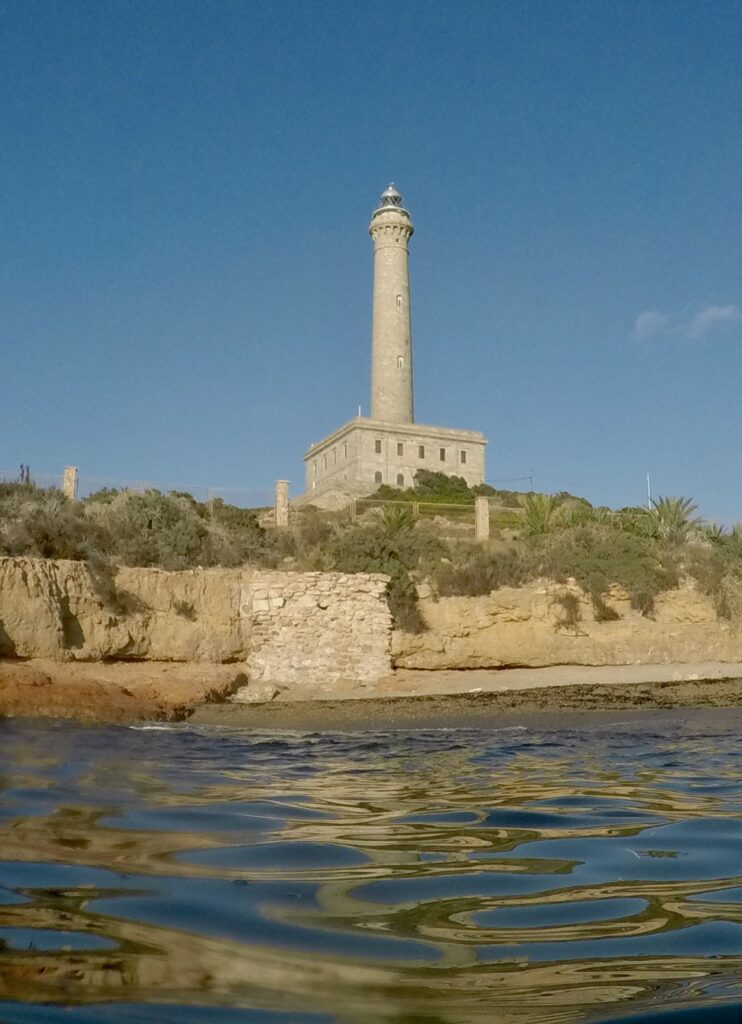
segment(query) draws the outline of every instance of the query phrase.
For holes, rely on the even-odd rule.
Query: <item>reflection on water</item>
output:
[[[266,733],[184,726],[161,731],[0,722],[0,1020],[3,1024],[126,1021],[189,1024],[332,1024],[384,1022],[555,1024],[634,1018],[673,1006],[735,1013],[742,1005],[742,786],[738,767],[740,713],[728,709],[718,715],[667,715],[553,732],[538,728],[334,734]]]

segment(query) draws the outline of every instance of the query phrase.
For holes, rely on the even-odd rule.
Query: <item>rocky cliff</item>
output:
[[[687,587],[660,595],[653,619],[631,609],[627,595],[616,589],[606,598],[620,618],[609,622],[595,622],[591,602],[577,589],[549,583],[502,589],[484,597],[435,598],[423,588],[420,605],[428,631],[414,635],[392,631],[383,575],[210,569],[169,572],[153,569],[120,569],[113,584],[80,562],[0,558],[0,657],[89,662],[128,660],[210,664],[237,663],[253,685],[286,686],[297,695],[329,693],[377,682],[396,668],[429,670],[476,669],[515,666],[536,667],[566,664],[591,666],[742,661],[742,631],[718,619],[710,599]],[[572,616],[565,615],[564,591],[574,594]]]
[[[511,666],[587,665],[592,666],[705,662],[712,661],[735,662],[742,660],[742,631],[719,619],[710,599],[690,588],[669,591],[659,596],[653,618],[648,618],[631,609],[628,596],[617,588],[607,595],[607,603],[620,617],[614,621],[596,622],[591,603],[578,588],[544,582],[520,588],[504,588],[484,597],[451,597],[435,600],[427,589],[422,588],[421,610],[429,631],[415,635],[395,632],[393,643],[393,661],[398,668],[434,670],[492,668]],[[574,594],[578,602],[576,615],[567,616],[560,598],[567,592]]]
[[[0,558],[0,657],[73,661],[136,660],[167,662],[243,663],[251,681],[315,689],[344,683],[372,682],[390,672],[391,619],[385,598],[386,576],[369,574],[311,573],[208,569],[166,572],[157,569],[121,568],[114,580],[97,574],[84,563],[25,558]]]

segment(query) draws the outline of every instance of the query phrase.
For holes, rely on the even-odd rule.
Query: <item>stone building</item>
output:
[[[391,184],[382,195],[379,206],[372,215],[369,231],[374,245],[374,270],[372,344],[371,417],[356,417],[310,448],[304,455],[306,474],[305,501],[332,494],[359,495],[371,493],[382,483],[400,487],[413,486],[416,471],[426,469],[463,477],[471,486],[484,481],[484,455],[486,440],[480,432],[417,424],[414,420],[412,348],[408,256],[408,243],[414,231],[409,212],[403,208],[401,195]]]

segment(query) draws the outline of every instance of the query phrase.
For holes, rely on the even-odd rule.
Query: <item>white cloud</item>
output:
[[[663,332],[669,322],[669,317],[655,310],[649,310],[641,313],[637,316],[634,326],[634,331],[635,337],[641,340],[647,339],[655,336]]]
[[[709,306],[695,315],[686,327],[685,333],[688,338],[696,340],[702,338],[715,328],[730,323],[742,321],[742,314],[736,305],[728,305],[726,306]]]
[[[654,310],[643,311],[635,319],[633,333],[635,338],[642,341],[660,337],[667,338],[678,338],[697,341],[706,337],[711,333],[727,325],[742,322],[742,310],[736,305],[731,304],[724,306],[709,306],[692,315],[673,316]]]

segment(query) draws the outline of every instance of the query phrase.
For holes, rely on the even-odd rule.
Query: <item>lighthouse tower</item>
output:
[[[306,471],[306,491],[300,502],[317,504],[327,508],[340,508],[355,496],[369,495],[383,484],[399,488],[414,487],[419,471],[430,470],[464,478],[470,486],[483,482],[486,439],[480,432],[419,424],[414,421],[410,296],[407,246],[414,230],[409,213],[403,208],[401,195],[392,184],[382,194],[378,208],[372,214],[369,230],[374,246],[372,341],[371,417],[357,416],[309,447],[304,456]],[[461,339],[452,339],[452,351],[459,352]]]
[[[369,231],[374,243],[374,270],[372,343],[371,417],[376,420],[397,423],[412,423],[414,419],[408,244],[414,230],[409,213],[402,206],[402,197],[392,184],[382,194],[379,206],[372,215]]]

